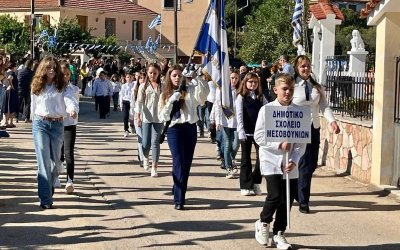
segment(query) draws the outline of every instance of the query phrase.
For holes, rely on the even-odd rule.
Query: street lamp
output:
[[[319,40],[322,40],[322,29],[320,29],[318,33],[318,36]]]
[[[237,13],[245,8],[249,6],[249,0],[247,0],[247,4],[239,9],[237,9],[237,0],[235,0],[235,19],[234,24],[235,22],[234,27],[235,25],[234,30],[234,58],[236,58],[237,42]]]

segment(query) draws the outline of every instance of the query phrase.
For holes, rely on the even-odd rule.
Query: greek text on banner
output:
[[[271,106],[267,105],[265,108],[265,140],[268,142],[279,142],[302,143],[311,143],[311,116],[309,107],[291,106]]]

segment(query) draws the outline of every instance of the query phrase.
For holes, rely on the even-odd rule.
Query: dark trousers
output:
[[[216,137],[216,128],[211,128],[211,126],[209,126],[209,129],[212,142],[213,141],[215,141]],[[209,115],[211,114],[212,106],[213,108],[213,103],[207,101],[206,103],[207,107],[208,114],[207,112],[206,117],[207,115],[208,119],[205,120],[209,120]]]
[[[173,126],[168,128],[167,135],[168,144],[171,151],[173,163],[173,170],[172,172],[174,184],[173,186],[174,202],[176,204],[185,205],[185,198],[190,170],[192,162],[197,139],[196,124],[182,123],[184,124],[177,124]]]
[[[119,96],[119,92],[114,92],[112,97],[113,101],[113,110],[116,111],[117,111],[118,105]]]
[[[71,180],[75,179],[74,178],[74,150],[76,138],[76,125],[73,125],[69,126],[65,126],[64,129],[64,141],[61,152],[61,161],[66,162],[67,172],[67,177]]]
[[[84,95],[85,91],[89,78],[88,77],[84,77],[82,80],[82,88],[81,92],[82,96]]]
[[[99,106],[98,108],[99,110],[100,115],[100,119],[105,119],[106,117],[106,115],[109,111],[109,104],[110,100],[109,96],[96,96],[95,99],[96,99]],[[108,105],[108,109],[107,107]]]
[[[241,157],[240,180],[240,189],[253,189],[253,184],[260,184],[262,180],[260,169],[259,152],[259,147],[255,141],[253,136],[247,136],[247,138],[245,141],[241,141],[241,145],[242,153]],[[251,148],[253,144],[256,151],[256,162],[254,171],[252,167],[251,154]]]
[[[124,131],[129,131],[129,118],[130,102],[128,101],[123,101],[122,105],[123,105],[122,109],[123,113]]]
[[[25,119],[29,120],[30,118],[31,101],[31,97],[29,92],[25,93],[19,93],[19,111],[23,111],[22,112],[24,119]]]
[[[265,177],[267,184],[267,192],[268,192],[260,217],[261,222],[268,223],[268,224],[272,222],[274,213],[276,212],[275,219],[273,227],[273,234],[276,235],[278,231],[285,231],[287,226],[286,203],[286,181],[283,177],[283,175],[267,175]],[[290,179],[290,207],[291,209],[294,200],[297,196],[298,179]]]
[[[311,129],[311,143],[307,145],[306,150],[299,162],[299,168],[298,191],[298,202],[301,204],[309,204],[311,185],[312,175],[317,167],[318,161],[318,157],[320,141],[320,128],[316,129],[312,126]]]

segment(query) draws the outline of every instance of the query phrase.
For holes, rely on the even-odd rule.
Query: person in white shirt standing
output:
[[[75,164],[74,151],[76,139],[76,135],[78,120],[78,116],[75,118],[69,117],[71,116],[66,115],[64,121],[64,142],[62,147],[61,156],[61,162],[66,162],[67,176],[67,182],[65,186],[65,190],[67,194],[72,194],[74,190],[73,179],[74,181],[74,168]],[[64,75],[65,80],[68,84],[68,91],[72,92],[78,103],[80,98],[79,91],[79,87],[72,85],[70,81],[71,71],[69,70],[68,63],[64,62],[61,62],[61,68]]]
[[[180,87],[182,75],[182,69],[178,64],[169,68],[164,81],[164,89],[159,102],[159,116],[161,121],[171,121],[170,125],[167,131],[167,136],[168,144],[172,154],[173,168],[172,174],[174,183],[172,192],[174,196],[175,209],[179,210],[183,210],[185,205],[185,199],[190,171],[197,139],[196,123],[198,119],[197,112],[197,106],[203,105],[209,93],[209,87],[207,82],[199,76],[186,83],[186,91],[181,92],[177,91]],[[192,78],[194,76],[186,74],[186,77]]]
[[[113,74],[111,78],[111,82],[113,94],[112,93],[113,105],[113,111],[117,111],[118,110],[118,106],[122,108],[123,107],[119,105],[119,99],[121,88],[121,83],[117,74]]]
[[[68,89],[60,65],[54,57],[45,57],[39,65],[32,82],[31,115],[33,116],[32,131],[38,168],[37,180],[38,182],[38,193],[40,201],[40,206],[45,209],[52,208],[53,203],[54,183],[55,179],[59,174],[58,170],[62,164],[60,160],[61,149],[64,137],[64,128],[63,121],[65,116],[76,118],[79,111],[79,106],[73,92]]]
[[[109,111],[109,104],[113,93],[112,90],[112,86],[110,82],[106,77],[107,73],[104,69],[100,68],[99,70],[98,68],[99,76],[99,77],[95,79],[93,86],[92,96],[96,98],[96,102],[98,103],[99,107],[100,119],[105,119],[106,115]]]
[[[307,56],[301,55],[295,59],[295,85],[293,101],[296,104],[300,106],[309,106],[311,110],[311,115],[312,121],[310,121],[311,131],[311,143],[307,144],[306,150],[302,158],[299,163],[299,190],[298,201],[300,204],[299,211],[306,214],[310,212],[309,204],[311,185],[311,181],[313,173],[317,167],[320,141],[320,125],[319,110],[327,120],[329,124],[329,131],[336,134],[340,133],[340,129],[336,122],[333,114],[326,99],[326,95],[321,85],[314,80],[311,76],[311,61]]]
[[[132,92],[134,85],[134,83],[133,72],[128,71],[130,72],[127,72],[125,77],[126,81],[121,87],[121,90],[119,96],[121,111],[123,112],[124,132],[124,137],[126,137],[130,134],[129,127],[129,112],[131,108],[131,100]]]
[[[143,166],[146,171],[149,170],[149,159],[150,147],[152,150],[152,162],[151,177],[157,177],[158,175],[157,170],[160,152],[160,144],[159,139],[163,128],[163,124],[158,117],[158,104],[161,92],[161,84],[160,75],[161,69],[159,65],[155,63],[150,63],[147,67],[147,77],[145,83],[140,86],[137,100],[138,102],[138,111],[136,115],[138,126],[142,128],[143,138],[142,142],[144,158]]]

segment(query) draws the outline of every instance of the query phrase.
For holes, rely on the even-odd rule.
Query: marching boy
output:
[[[266,106],[282,106],[299,107],[292,103],[294,89],[294,80],[292,76],[288,74],[279,74],[276,79],[274,92],[277,96],[276,100],[265,105],[260,109],[257,120],[254,135],[255,142],[260,146],[259,153],[261,174],[264,176],[267,182],[267,190],[268,194],[259,219],[255,223],[255,239],[262,245],[268,245],[270,224],[273,220],[273,216],[276,211],[275,219],[272,230],[273,234],[272,240],[278,249],[290,249],[291,245],[287,241],[284,235],[287,226],[286,203],[286,173],[289,173],[290,183],[290,208],[294,199],[297,195],[298,179],[298,162],[305,151],[306,143],[271,142],[267,142],[265,136],[265,123],[269,118],[265,116],[265,110]],[[288,162],[286,162],[285,153],[288,153]]]

